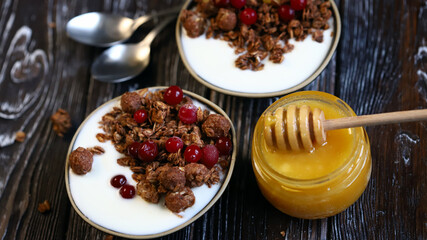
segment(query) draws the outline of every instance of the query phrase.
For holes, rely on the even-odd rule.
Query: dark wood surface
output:
[[[323,220],[303,220],[290,217],[278,211],[265,200],[258,189],[251,166],[250,151],[252,131],[259,116],[276,98],[252,99],[228,96],[208,89],[191,77],[179,57],[172,24],[154,41],[150,67],[133,80],[118,84],[101,83],[91,78],[89,69],[93,60],[103,50],[76,43],[65,35],[65,24],[71,17],[90,11],[112,12],[134,18],[142,14],[180,4],[180,1],[164,0],[118,1],[104,0],[48,0],[44,1],[22,0],[0,0],[0,239],[104,239],[106,234],[92,227],[81,219],[70,205],[64,183],[64,166],[67,149],[75,130],[88,114],[102,103],[127,91],[157,85],[177,85],[206,97],[225,109],[234,123],[239,145],[236,167],[229,186],[217,203],[203,216],[185,228],[162,239],[427,239],[427,122],[397,124],[367,128],[372,147],[373,169],[370,183],[361,198],[343,213]],[[359,114],[427,108],[427,2],[422,0],[342,0],[337,2],[343,23],[341,39],[334,57],[322,74],[305,89],[326,91],[343,99]],[[71,113],[73,127],[62,139],[54,134],[49,118],[60,106]],[[46,199],[51,203],[52,211],[47,214],[38,213],[37,205]],[[28,134],[23,144],[14,142],[15,133],[20,130]],[[282,238],[281,230],[287,234]]]

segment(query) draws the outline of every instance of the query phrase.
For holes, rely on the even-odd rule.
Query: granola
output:
[[[93,160],[93,153],[89,150],[85,148],[81,147],[78,147],[78,148],[72,151],[69,156],[69,162],[70,166],[74,173],[80,175],[84,175],[89,172],[92,168]]]
[[[15,135],[15,141],[20,142],[24,142],[26,137],[26,133],[22,131],[18,131]]]
[[[328,21],[332,15],[331,4],[328,0],[307,0],[307,5],[302,11],[295,11],[295,17],[289,21],[280,19],[279,7],[285,5],[289,5],[290,0],[248,0],[243,8],[237,9],[230,5],[218,7],[215,5],[214,0],[195,0],[196,6],[191,10],[183,10],[181,17],[181,21],[183,26],[186,30],[188,36],[194,38],[206,33],[206,38],[220,39],[228,42],[230,47],[234,48],[235,52],[238,56],[235,62],[235,66],[243,70],[250,69],[254,71],[262,70],[264,66],[263,61],[268,55],[268,60],[274,63],[280,63],[284,61],[284,54],[294,50],[294,45],[289,43],[290,38],[300,42],[311,34],[313,40],[319,42],[323,42],[323,31],[329,28]],[[256,23],[249,25],[243,24],[239,17],[241,12],[248,8],[255,9],[257,18]]]
[[[43,201],[44,202],[38,204],[38,208],[37,208],[40,213],[46,213],[50,211],[51,209],[51,208],[50,204],[48,200],[47,200]]]
[[[166,102],[163,97],[165,90],[160,90],[152,92],[142,91],[126,93],[122,96],[121,107],[116,107],[101,118],[100,127],[104,132],[95,137],[101,142],[111,140],[116,150],[126,156],[116,160],[119,165],[129,167],[133,173],[132,177],[137,183],[135,192],[147,202],[158,203],[161,197],[165,197],[165,206],[173,212],[180,212],[193,205],[196,199],[190,187],[196,187],[205,184],[209,186],[220,182],[220,172],[228,169],[230,158],[230,154],[220,156],[217,164],[212,167],[203,165],[203,161],[197,162],[189,162],[184,155],[186,147],[194,145],[203,150],[205,146],[215,144],[216,139],[220,137],[231,137],[230,129],[232,125],[224,116],[212,113],[199,107],[195,113],[194,122],[190,124],[180,121],[179,112],[182,107],[194,102],[186,95],[179,104],[171,105]],[[148,142],[155,145],[156,154],[154,154],[154,160],[142,157],[139,148],[135,154],[132,149],[136,146],[140,146]],[[181,139],[183,146],[176,151],[167,150],[165,146],[167,141],[173,137]],[[142,109],[148,113],[148,117],[143,123],[137,123],[132,114]]]
[[[71,126],[71,119],[69,114],[66,110],[59,108],[56,113],[51,116],[51,118],[50,118],[53,124],[53,129],[56,133],[58,136],[63,137],[66,132],[68,131]]]

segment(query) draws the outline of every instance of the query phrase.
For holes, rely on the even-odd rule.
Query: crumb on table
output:
[[[113,240],[113,236],[111,235],[106,235],[104,239],[105,240]]]
[[[58,136],[63,137],[66,132],[68,131],[71,126],[71,119],[69,114],[66,110],[59,108],[56,113],[51,116],[51,118],[50,118],[53,124],[53,129],[56,133]]]
[[[15,136],[15,141],[20,142],[24,142],[24,141],[26,137],[26,136],[25,132],[21,131],[18,131]]]
[[[286,233],[285,231],[281,231],[280,233],[282,237],[285,237]]]
[[[45,202],[39,203],[38,208],[37,208],[40,213],[45,213],[50,211],[51,209],[50,202],[49,204],[48,200],[43,201]]]

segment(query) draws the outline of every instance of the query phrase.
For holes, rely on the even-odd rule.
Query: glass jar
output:
[[[267,145],[264,139],[264,118],[267,113],[273,113],[278,107],[285,107],[290,104],[303,105],[308,105],[312,108],[317,107],[324,111],[326,119],[356,116],[353,110],[344,102],[340,99],[327,93],[315,91],[305,91],[288,95],[275,102],[262,114],[255,127],[252,146],[252,164],[258,185],[262,193],[269,202],[279,210],[289,215],[300,218],[311,219],[323,218],[332,216],[343,211],[355,202],[365,190],[369,180],[372,166],[369,141],[365,129],[361,127],[328,131],[326,143],[310,152],[304,151],[299,152],[281,151]]]

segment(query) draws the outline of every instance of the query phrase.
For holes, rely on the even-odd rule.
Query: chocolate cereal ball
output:
[[[218,13],[217,17],[216,18],[216,22],[219,28],[224,31],[230,31],[234,29],[236,25],[237,21],[237,18],[235,12],[229,9],[221,8]]]
[[[79,175],[83,175],[90,171],[92,167],[93,159],[93,154],[88,150],[82,147],[78,147],[76,150],[72,151],[69,157],[69,162],[70,166],[74,173],[78,174]]]
[[[165,204],[167,208],[173,212],[178,213],[185,210],[185,209],[194,205],[195,201],[195,197],[193,191],[188,187],[184,187],[181,191],[175,192],[168,192],[165,197]]]
[[[206,20],[197,13],[193,11],[185,10],[184,10],[182,14],[181,20],[183,24],[183,26],[186,30],[187,31],[187,35],[192,38],[195,38],[203,34],[205,30],[206,26]]]
[[[231,127],[231,125],[229,121],[223,116],[218,114],[211,114],[202,125],[202,129],[203,131],[208,137],[213,138],[218,138],[224,136],[228,136],[229,131]]]
[[[161,185],[166,189],[172,191],[179,191],[183,188],[184,188],[186,181],[185,172],[180,170],[178,167],[172,167],[165,171],[164,171],[159,174],[159,178],[158,178]]]
[[[124,111],[132,114],[140,108],[142,107],[142,105],[141,98],[139,94],[135,92],[127,92],[122,95],[120,103],[123,110]]]

